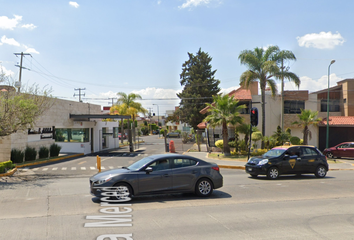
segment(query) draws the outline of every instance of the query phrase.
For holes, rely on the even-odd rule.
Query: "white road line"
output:
[[[81,170],[86,170],[86,167],[81,167]]]
[[[67,167],[64,167],[60,170],[67,170]]]
[[[35,168],[33,169],[32,170],[32,171],[36,171],[40,168]]]
[[[109,166],[110,170],[111,169],[115,168],[113,166]]]
[[[105,170],[104,169],[106,168],[102,166],[101,165],[101,169]]]
[[[76,170],[76,167],[71,167],[71,170]]]
[[[90,167],[91,170],[95,170],[97,168],[93,167]]]
[[[59,168],[52,168],[53,171],[55,171]]]
[[[47,171],[49,169],[47,168],[43,168],[42,171]]]

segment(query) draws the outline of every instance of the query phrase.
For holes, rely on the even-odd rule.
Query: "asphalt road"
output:
[[[224,186],[216,190],[210,198],[200,198],[192,194],[180,194],[136,197],[126,206],[119,208],[120,213],[108,213],[116,209],[100,206],[100,200],[89,195],[88,170],[70,170],[68,174],[48,174],[52,171],[59,171],[60,164],[68,166],[89,166],[95,157],[86,157],[70,161],[57,163],[58,170],[50,170],[54,165],[40,167],[41,171],[29,170],[18,178],[18,182],[0,183],[0,239],[28,239],[99,239],[99,236],[117,234],[132,234],[132,238],[144,240],[153,239],[253,239],[353,239],[354,233],[354,171],[330,171],[324,179],[318,179],[312,174],[300,176],[284,176],[274,181],[261,177],[255,179],[251,178],[242,170],[221,169],[224,179]],[[143,156],[121,157],[107,156],[107,165],[132,161]],[[159,144],[152,143],[143,154],[151,154],[160,151]],[[98,226],[100,222],[105,222],[107,226]],[[120,224],[131,224],[131,226],[119,226]],[[111,227],[108,223],[119,225]]]

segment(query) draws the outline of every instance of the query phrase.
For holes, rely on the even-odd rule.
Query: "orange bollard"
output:
[[[101,172],[101,159],[97,154],[97,166],[98,172]]]
[[[175,153],[175,147],[174,142],[172,139],[169,144],[170,153]]]

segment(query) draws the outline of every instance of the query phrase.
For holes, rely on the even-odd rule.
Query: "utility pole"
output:
[[[17,56],[20,55],[21,55],[20,65],[14,65],[20,68],[19,75],[19,81],[18,88],[18,92],[20,92],[21,85],[22,69],[23,68],[27,69],[28,68],[22,67],[23,57],[25,55],[29,55],[31,56],[31,54],[27,53],[20,52],[22,53],[15,53],[13,54]]]
[[[87,90],[84,88],[77,88],[79,89],[74,89],[75,91],[79,91],[79,94],[77,95],[75,94],[72,96],[76,97],[74,96],[79,96],[79,102],[82,102],[81,97],[81,95],[85,96],[85,92],[84,94],[81,94],[81,90]]]
[[[117,98],[109,98],[107,99],[111,100],[112,107],[114,105],[114,101],[113,100]],[[108,104],[110,104],[109,102]]]

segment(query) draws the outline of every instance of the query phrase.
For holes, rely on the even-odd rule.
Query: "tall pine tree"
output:
[[[180,83],[183,88],[182,92],[176,95],[181,99],[180,103],[179,114],[181,121],[188,123],[193,129],[197,129],[197,125],[206,117],[200,113],[200,110],[206,106],[205,103],[212,103],[213,99],[212,96],[217,95],[220,90],[219,85],[220,81],[214,78],[216,70],[212,70],[212,67],[210,63],[212,59],[207,53],[203,52],[200,48],[196,55],[188,52],[189,59],[182,66],[182,72],[180,75]]]

